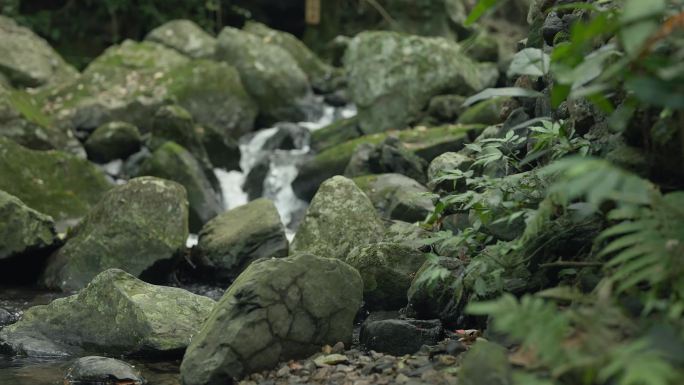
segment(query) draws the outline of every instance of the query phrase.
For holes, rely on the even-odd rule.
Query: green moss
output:
[[[42,112],[35,99],[24,91],[16,90],[9,91],[9,100],[14,107],[21,115],[26,120],[42,127],[49,127],[52,123],[50,118]]]
[[[311,146],[316,151],[323,151],[334,146],[356,138],[362,135],[362,134],[358,128],[358,117],[356,116],[351,118],[338,120],[327,126],[313,132],[311,136]]]
[[[470,107],[461,113],[458,122],[461,124],[475,124],[494,125],[502,122],[501,111],[505,103],[511,99],[507,98],[494,98],[482,102]]]

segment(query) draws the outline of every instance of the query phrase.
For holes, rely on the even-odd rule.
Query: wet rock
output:
[[[43,283],[48,287],[68,290],[81,289],[101,271],[111,268],[119,268],[139,277],[153,267],[161,268],[159,264],[171,261],[179,250],[184,247],[188,234],[188,205],[184,188],[177,183],[152,177],[134,178],[126,184],[115,188],[106,193],[77,227],[70,233],[66,244],[50,259],[43,278]]]
[[[13,89],[0,83],[0,135],[9,138],[25,147],[36,150],[45,150],[58,149],[83,157],[85,153],[81,145],[68,128],[58,126],[52,119],[42,112],[35,97],[26,92]]]
[[[236,277],[253,261],[263,258],[279,258],[288,256],[288,241],[278,211],[272,202],[266,199],[259,199],[221,214],[207,223],[199,234],[199,240],[196,250],[196,261],[198,265],[219,279],[227,280]]]
[[[353,247],[377,242],[382,233],[383,227],[370,200],[352,181],[344,177],[336,176],[323,183],[313,199],[291,245],[292,252],[307,252],[331,258],[345,258],[347,254]]]
[[[423,345],[435,345],[444,337],[444,331],[439,320],[390,319],[366,322],[362,325],[360,335],[360,341],[367,349],[399,356],[403,355],[416,353]]]
[[[182,289],[151,285],[143,282],[121,270],[109,269],[97,275],[87,287],[75,295],[55,300],[49,304],[30,308],[18,323],[6,327],[0,331],[0,345],[19,355],[39,357],[76,355],[91,351],[102,353],[127,355],[144,354],[151,356],[164,354],[177,356],[182,353],[211,311],[215,302],[208,298],[192,294]]]
[[[382,218],[399,220],[409,222],[415,222],[424,220],[427,216],[433,212],[435,207],[431,198],[425,195],[429,193],[427,188],[410,178],[400,174],[381,174],[379,175],[370,175],[354,178],[354,181],[367,195]]]
[[[272,29],[265,25],[257,22],[250,21],[244,26],[243,30],[261,38],[263,43],[277,46],[288,52],[308,77],[309,81],[313,84],[321,84],[326,83],[335,74],[336,70],[332,67],[325,63],[303,43],[290,33],[285,32]]]
[[[167,142],[152,153],[154,154],[141,165],[139,176],[152,176],[167,179],[178,183],[184,187],[187,193],[187,199],[189,203],[189,221],[190,231],[195,232],[200,230],[203,225],[223,211],[220,197],[214,189],[210,180],[201,164],[184,148],[173,142]]]
[[[502,347],[494,343],[485,341],[479,341],[464,355],[459,376],[459,384],[466,385],[513,385],[512,373],[512,369],[509,363],[506,350]]]
[[[322,182],[333,176],[344,174],[357,146],[364,144],[376,145],[383,142],[389,135],[385,133],[362,136],[330,147],[318,153],[309,161],[303,164],[297,177],[293,183],[293,188],[296,195],[302,199],[307,200],[311,199]],[[468,140],[468,130],[479,128],[479,126],[446,125],[427,129],[421,128],[401,131],[394,133],[402,144],[416,155],[428,162],[446,151],[460,151]],[[318,141],[315,132],[313,138],[314,147],[326,142]]]
[[[307,254],[298,254],[287,258],[263,260],[252,263],[235,281],[218,304],[198,335],[194,337],[181,366],[181,379],[184,385],[205,385],[223,383],[256,371],[274,368],[280,362],[295,358],[302,358],[315,352],[323,345],[351,341],[354,316],[361,305],[362,295],[361,288],[362,282],[358,272],[341,261],[331,258],[323,258]]]
[[[65,385],[74,384],[85,385],[118,384],[123,383],[133,385],[141,385],[146,383],[140,372],[131,365],[125,362],[111,358],[95,356],[88,356],[77,359],[68,370],[64,379]]]
[[[89,158],[97,162],[104,163],[117,159],[125,159],[139,150],[141,146],[141,137],[138,128],[130,124],[122,122],[111,122],[97,128],[89,137],[85,144]]]
[[[0,308],[0,328],[1,328],[14,322],[16,322],[15,317],[11,313],[6,310],[2,308]]]
[[[145,40],[161,44],[174,49],[185,55],[196,59],[200,59],[204,58],[208,59],[212,58],[215,52],[216,44],[216,39],[205,31],[191,20],[172,20],[152,30],[145,38]]]
[[[408,246],[392,243],[379,243],[370,245],[357,247],[351,250],[344,261],[359,271],[363,280],[364,301],[367,309],[372,310],[396,310],[406,305],[407,301],[406,293],[411,285],[412,278],[426,260],[426,255]]]
[[[553,46],[555,36],[566,29],[565,23],[563,21],[556,12],[549,12],[545,19],[541,29],[542,35],[547,45]]]
[[[195,126],[195,129],[198,133],[207,152],[212,165],[217,168],[222,168],[226,170],[240,170],[240,164],[241,154],[237,140],[212,130],[209,130],[199,126]]]
[[[345,171],[345,175],[349,177],[356,177],[370,174],[393,173],[402,174],[423,183],[425,182],[425,170],[428,166],[426,161],[410,151],[402,144],[398,138],[390,136],[381,143],[371,149],[370,148],[358,146]]]
[[[265,157],[258,160],[249,171],[245,179],[243,186],[243,190],[247,192],[249,200],[254,200],[263,196],[264,186],[264,182],[270,170],[271,165],[271,161],[270,157]]]
[[[358,118],[355,116],[350,118],[337,120],[329,125],[311,133],[311,148],[315,151],[319,152],[362,136],[362,134],[358,128]]]
[[[86,160],[66,153],[55,151],[41,151],[29,150],[8,139],[0,137],[0,189],[19,198],[28,206],[38,211],[51,216],[58,222],[72,221],[83,217],[111,186],[107,181],[105,175],[94,165]]]
[[[0,191],[0,216],[3,220],[0,223],[0,260],[30,251],[35,252],[53,247],[58,241],[53,219],[50,217],[32,209],[24,204],[21,200],[1,190]],[[15,274],[21,274],[18,270]]]
[[[389,32],[362,32],[352,40],[345,57],[345,67],[348,72],[350,98],[358,106],[361,131],[368,133],[382,132],[391,129],[404,129],[417,119],[421,111],[433,96],[448,92],[467,95],[482,89],[484,85],[478,65],[466,56],[457,44],[441,38],[426,38]]]
[[[224,61],[234,66],[238,71],[247,91],[257,102],[260,111],[265,121],[301,121],[306,120],[308,106],[311,102],[311,89],[306,75],[288,52],[276,45],[267,43],[256,35],[229,27],[225,27],[219,35],[216,56],[218,60]]]
[[[468,294],[464,288],[464,280],[466,272],[464,263],[453,257],[438,257],[436,261],[427,260],[416,274],[407,293],[409,305],[419,319],[439,319],[448,324],[456,323],[462,315],[462,311],[467,301]],[[430,279],[438,268],[445,273],[438,275],[436,280],[429,285]]]
[[[20,26],[11,18],[0,15],[0,73],[7,77],[12,84],[19,87],[35,87],[68,81],[78,76],[78,72],[64,61],[62,57],[43,39],[27,28]]]
[[[280,123],[276,125],[277,130],[275,134],[266,140],[262,148],[264,150],[277,150],[275,149],[286,150],[302,149],[309,145],[311,135],[309,130],[299,125],[292,123]]]
[[[446,152],[433,160],[430,164],[427,171],[428,183],[428,187],[433,191],[440,191],[451,192],[456,191],[461,187],[465,187],[464,180],[438,180],[438,178],[446,176],[449,172],[457,170],[467,172],[475,161],[468,156],[458,152]]]

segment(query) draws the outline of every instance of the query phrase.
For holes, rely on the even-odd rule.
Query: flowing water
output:
[[[246,177],[253,168],[263,162],[268,162],[268,169],[263,184],[263,197],[272,199],[286,227],[288,238],[292,238],[298,222],[306,209],[307,203],[297,198],[292,189],[291,185],[297,175],[299,166],[311,153],[308,138],[293,149],[265,149],[264,145],[278,132],[278,126],[257,131],[240,139],[241,158],[240,171],[227,171],[216,168],[215,173],[221,184],[225,209],[229,210],[248,202],[248,195],[243,187]],[[0,354],[0,385],[60,385],[72,360],[65,360],[13,357],[7,357]],[[24,311],[33,306],[46,304],[67,294],[46,291],[33,288],[0,288],[0,309],[5,309],[15,318],[19,318]],[[158,362],[124,358],[124,360],[136,366],[151,385],[180,385],[178,376],[180,361],[164,361]],[[310,132],[324,127],[338,119],[348,118],[356,114],[356,109],[352,106],[337,108],[326,106],[323,114],[317,121],[296,123]],[[112,169],[106,171],[115,176],[120,170],[122,161],[116,161],[106,166]],[[197,235],[191,234],[186,244],[191,247],[197,243]]]

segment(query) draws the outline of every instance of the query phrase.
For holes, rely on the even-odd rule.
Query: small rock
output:
[[[331,354],[329,355],[324,355],[317,357],[314,361],[317,366],[320,367],[335,365],[339,364],[348,363],[349,361],[348,357],[344,355],[338,354]]]
[[[0,308],[0,327],[7,325],[14,322],[14,317],[11,313],[6,310],[2,308]]]
[[[422,345],[434,345],[438,343],[443,335],[443,329],[439,320],[418,320],[408,319],[404,320],[396,319],[391,320],[386,320],[367,322],[362,325],[360,337],[361,343],[369,349],[395,355],[411,354],[416,352],[420,349]]]
[[[71,384],[86,385],[113,385],[117,384],[136,385],[141,385],[147,383],[139,371],[129,364],[125,362],[110,358],[95,356],[90,356],[77,359],[67,373],[64,380],[65,385]]]

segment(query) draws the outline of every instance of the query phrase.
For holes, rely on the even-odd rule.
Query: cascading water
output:
[[[268,165],[268,170],[263,181],[263,191],[261,196],[272,200],[278,210],[283,222],[286,226],[288,238],[292,238],[297,225],[308,204],[296,197],[291,185],[298,173],[299,166],[307,157],[311,151],[308,137],[294,149],[271,149],[265,147],[269,140],[273,138],[283,126],[277,126],[264,129],[240,138],[239,146],[241,152],[240,171],[227,171],[220,169],[215,170],[216,175],[220,182],[222,190],[225,209],[228,210],[247,203],[249,199],[249,195],[244,186],[250,171],[265,161]],[[296,125],[312,132],[328,125],[339,119],[353,117],[356,113],[356,108],[352,106],[339,107],[325,106],[323,115],[317,121],[300,122]]]

